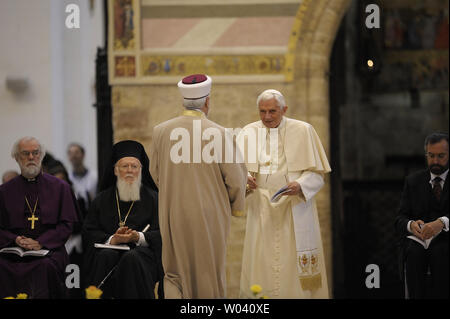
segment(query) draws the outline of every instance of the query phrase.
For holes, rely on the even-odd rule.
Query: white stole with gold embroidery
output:
[[[322,282],[319,264],[323,262],[319,257],[318,237],[320,229],[317,229],[314,218],[315,204],[313,198],[323,185],[324,181],[321,175],[313,172],[306,171],[301,175],[298,173],[289,173],[289,180],[298,182],[301,186],[304,197],[302,201],[296,200],[292,200],[292,210],[294,226],[294,230],[296,243],[297,263],[297,267],[302,288],[306,290],[313,290],[321,287]]]

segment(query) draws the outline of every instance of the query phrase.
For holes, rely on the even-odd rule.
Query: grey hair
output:
[[[40,154],[41,154],[40,158],[41,162],[46,153],[45,147],[44,146],[39,140],[34,137],[28,136],[26,136],[19,139],[14,143],[11,151],[11,155],[13,159],[17,160],[18,157],[20,152],[19,145],[22,141],[37,141],[39,145]]]
[[[443,140],[446,140],[448,145],[449,141],[449,138],[447,133],[439,132],[434,132],[427,136],[425,140],[424,145],[425,153],[427,150],[427,146],[431,144],[435,144]]]
[[[207,97],[203,97],[203,98],[193,100],[187,99],[183,99],[183,106],[188,109],[200,109],[205,105]]]
[[[284,97],[279,91],[273,89],[269,89],[264,91],[258,96],[256,103],[257,107],[259,107],[259,103],[262,101],[267,101],[273,99],[275,99],[277,103],[277,106],[281,109],[286,106],[285,98]]]

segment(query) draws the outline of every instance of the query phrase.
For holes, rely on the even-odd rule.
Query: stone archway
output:
[[[292,97],[295,107],[291,107],[291,116],[296,118],[303,119],[313,125],[320,137],[326,152],[330,157],[329,108],[329,61],[333,44],[342,19],[350,5],[351,0],[318,0],[310,1],[302,2],[301,12],[302,18],[295,50],[295,61],[294,66],[295,70]],[[327,176],[325,186],[317,196],[317,202],[326,262],[328,279],[330,290],[330,296],[332,296],[332,242],[330,182]]]

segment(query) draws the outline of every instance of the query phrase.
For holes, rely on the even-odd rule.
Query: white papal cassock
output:
[[[314,197],[324,184],[323,175],[331,171],[327,158],[319,138],[313,127],[305,122],[283,117],[277,130],[266,128],[261,121],[251,123],[243,129],[238,137],[246,162],[249,173],[256,178],[257,188],[249,193],[246,199],[247,224],[244,245],[240,291],[240,298],[252,298],[251,285],[258,284],[263,288],[263,293],[270,298],[328,298],[329,294],[319,222]],[[276,203],[271,203],[270,199],[276,191],[291,181],[298,181],[304,195],[284,196]],[[261,148],[255,147],[257,155],[252,159],[250,154],[252,150],[251,143],[261,141]],[[249,132],[259,132],[255,140]]]

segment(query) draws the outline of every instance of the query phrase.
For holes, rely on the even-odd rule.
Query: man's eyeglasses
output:
[[[40,150],[35,150],[33,151],[20,151],[19,153],[22,158],[27,158],[31,155],[30,154],[34,156],[32,157],[38,157],[40,154],[41,153]]]
[[[120,171],[124,172],[128,170],[130,167],[131,171],[138,171],[141,167],[141,165],[135,164],[124,164],[116,166],[118,167]]]
[[[447,153],[442,153],[436,154],[430,153],[426,153],[425,156],[431,159],[434,159],[436,157],[439,159],[444,159],[447,155]]]

